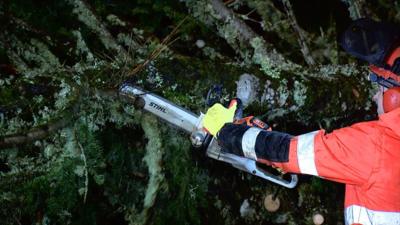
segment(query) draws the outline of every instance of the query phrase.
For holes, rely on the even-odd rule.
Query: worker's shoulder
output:
[[[380,125],[387,128],[391,131],[396,135],[400,137],[400,108],[398,108],[390,112],[380,115],[379,120],[378,119],[379,125]]]
[[[368,135],[369,136],[376,135],[380,136],[383,132],[384,133],[387,128],[387,125],[378,120],[373,120],[371,121],[359,122],[351,125],[351,126],[343,128],[342,130],[347,132],[356,133],[364,133]]]
[[[379,120],[368,121],[356,123],[349,126],[334,130],[326,136],[332,136],[336,138],[357,141],[361,141],[365,144],[372,141],[375,145],[380,145],[379,143],[381,142],[383,137],[387,136],[389,133],[389,136],[397,136],[400,140],[400,131],[396,133],[392,129],[387,123],[383,122],[379,118]]]
[[[365,132],[372,133],[388,132],[388,129],[395,133],[396,135],[400,137],[400,108],[397,109],[392,111],[391,112],[380,115],[378,120],[374,120],[370,121],[356,123],[348,127],[346,127],[343,129],[358,130]]]

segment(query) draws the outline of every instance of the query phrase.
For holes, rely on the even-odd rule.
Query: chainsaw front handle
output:
[[[207,149],[206,153],[208,157],[231,164],[234,167],[243,171],[259,177],[265,180],[269,181],[287,188],[293,188],[297,185],[298,181],[297,175],[291,173],[290,180],[287,180],[279,176],[271,174],[271,173],[258,166],[257,165],[256,161],[243,157],[221,151],[221,147],[218,145],[217,141],[214,137],[210,143]]]

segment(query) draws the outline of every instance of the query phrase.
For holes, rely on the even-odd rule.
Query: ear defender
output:
[[[400,87],[393,87],[391,88],[390,88],[383,93],[383,108],[385,113],[389,112],[395,109],[400,107]]]

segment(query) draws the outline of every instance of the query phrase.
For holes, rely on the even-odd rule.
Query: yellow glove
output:
[[[237,107],[237,103],[234,103],[230,108],[226,108],[220,104],[218,103],[212,106],[212,107],[208,109],[203,119],[203,128],[205,128],[211,135],[215,136],[224,125],[226,123],[228,123],[233,122],[235,113]]]

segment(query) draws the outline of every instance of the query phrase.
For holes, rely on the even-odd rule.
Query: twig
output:
[[[272,198],[273,201],[275,201],[281,189],[281,186],[278,186],[274,192]]]
[[[152,61],[158,57],[164,50],[168,48],[168,46],[169,46],[177,40],[180,38],[177,38],[175,39],[166,45],[163,45],[161,42],[161,47],[158,48],[154,50],[146,60],[144,63],[140,64],[134,68],[131,72],[129,72],[128,76],[131,76],[139,72],[145,67]]]
[[[30,24],[23,20],[14,16],[13,14],[9,13],[8,12],[7,16],[11,25],[18,27],[28,32],[30,32],[41,37],[49,36],[49,34],[42,30],[40,30],[34,27]]]
[[[228,0],[224,1],[224,4],[227,5],[232,4],[230,3],[237,1],[235,0]]]
[[[187,16],[182,20],[181,20],[177,26],[172,30],[170,34],[169,34],[164,38],[160,44],[160,47],[156,48],[150,55],[146,60],[146,61],[141,64],[140,64],[128,73],[128,76],[131,76],[137,73],[147,66],[147,64],[154,60],[155,59],[166,49],[173,43],[177,40],[179,39],[177,38],[173,39],[175,40],[170,41],[173,36],[178,33],[180,27],[187,18]]]
[[[9,36],[6,36],[2,31],[0,34],[0,47],[1,47],[6,50],[6,53],[11,62],[12,62],[13,66],[15,66],[18,72],[25,71],[29,70],[28,69],[28,65],[25,62],[16,52],[12,50],[11,40],[10,40]]]
[[[300,46],[303,56],[307,64],[311,66],[311,65],[315,65],[315,61],[311,55],[309,50],[304,32],[299,26],[298,24],[292,8],[291,4],[289,0],[282,0],[285,10],[291,25],[298,37],[298,42]]]
[[[17,223],[18,225],[22,225],[18,218],[14,215],[13,214],[14,219]]]
[[[42,139],[48,136],[52,133],[68,125],[72,118],[61,118],[55,122],[48,124],[45,125],[40,128],[34,128],[24,134],[7,135],[7,136],[0,137],[0,150],[9,147],[23,144],[31,142]]]
[[[354,20],[367,16],[364,9],[366,4],[365,0],[341,0],[345,3],[348,4],[348,10],[353,21]]]
[[[29,164],[31,166],[26,166],[27,164],[19,159],[15,159],[12,163],[11,167],[15,168],[8,172],[0,173],[0,188],[4,191],[12,190],[16,185],[20,185],[36,177],[42,176],[48,172],[48,162],[43,163],[36,160]]]
[[[84,151],[84,149],[79,141],[77,143],[81,151],[81,156],[84,163],[85,173],[85,187],[84,191],[85,189],[84,196],[84,203],[86,203],[86,201],[88,190],[89,181],[88,176],[87,162],[86,157]]]
[[[129,174],[129,175],[134,177],[141,178],[142,178],[142,179],[147,177],[147,175],[141,172],[134,171]]]
[[[76,86],[72,89],[76,90],[71,94],[71,102],[67,108],[54,117],[53,121],[41,126],[33,128],[26,132],[22,133],[13,134],[4,136],[0,136],[0,150],[9,147],[24,144],[45,138],[54,132],[60,129],[65,127],[73,120],[78,116],[77,112],[80,106],[80,89]]]

